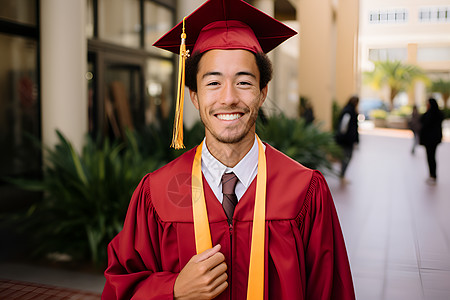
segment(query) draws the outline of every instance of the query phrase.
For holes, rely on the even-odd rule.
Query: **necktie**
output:
[[[234,173],[225,173],[222,177],[222,186],[223,200],[222,205],[225,212],[227,216],[228,222],[231,226],[234,211],[237,204],[237,197],[235,193],[235,187],[237,183],[238,179]]]

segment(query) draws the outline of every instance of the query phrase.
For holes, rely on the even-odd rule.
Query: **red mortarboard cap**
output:
[[[243,49],[255,52],[261,51],[267,53],[289,38],[297,34],[296,32],[282,23],[241,0],[209,0],[188,16],[185,18],[186,50],[204,52],[213,49]],[[154,43],[155,46],[172,52],[178,54],[180,47],[180,35],[182,32],[183,22],[180,23]]]

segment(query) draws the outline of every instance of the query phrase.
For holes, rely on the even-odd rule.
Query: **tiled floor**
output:
[[[342,187],[336,177],[326,176],[335,201],[346,242],[353,274],[357,298],[361,300],[450,300],[450,142],[443,143],[438,148],[437,154],[438,168],[438,185],[430,186],[425,183],[428,173],[425,150],[419,146],[414,156],[410,154],[412,140],[409,132],[389,130],[363,130],[359,147],[354,153],[347,175],[351,183]],[[105,280],[102,276],[85,275],[12,264],[0,264],[0,278],[4,278],[28,282],[35,282],[40,287],[55,286],[87,291],[100,294]],[[89,299],[90,293],[81,299]],[[0,299],[14,299],[2,297],[0,293]]]
[[[411,152],[412,139],[409,132],[385,130],[382,135],[377,131],[367,131],[361,135],[361,140],[349,167],[347,176],[351,183],[342,187],[336,178],[327,177],[339,215],[346,242],[353,274],[357,298],[365,300],[450,300],[450,143],[446,142],[438,146],[437,154],[438,172],[438,184],[432,187],[424,182],[428,175],[425,149],[419,145],[414,156]]]
[[[4,299],[13,300],[13,299],[22,300],[30,299],[35,300],[77,300],[75,299],[84,300],[95,300],[100,299],[100,295],[94,293],[64,288],[32,283],[9,280],[4,280],[0,279],[0,299]]]
[[[62,299],[88,299],[86,300],[100,299],[100,295],[104,285],[105,279],[101,273],[90,273],[39,266],[35,265],[5,262],[0,262],[0,299],[53,299],[57,300]]]

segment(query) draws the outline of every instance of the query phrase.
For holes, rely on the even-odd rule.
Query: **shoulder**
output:
[[[146,185],[148,185],[150,206],[154,207],[162,221],[189,221],[191,216],[190,212],[191,202],[191,179],[192,163],[194,159],[196,148],[193,148],[176,159],[157,170],[149,174],[146,179]]]
[[[313,170],[306,167],[300,163],[294,160],[278,150],[271,146],[266,143],[266,153],[267,167],[269,176],[274,177],[285,179],[294,178],[301,178],[302,181],[309,182],[311,177],[313,173]]]
[[[266,144],[267,174],[267,215],[268,219],[295,219],[304,205],[315,173],[315,171],[306,167],[277,150],[271,146]]]
[[[188,151],[169,163],[151,173],[150,174],[149,179],[151,183],[152,190],[159,190],[163,187],[167,186],[168,183],[173,180],[178,180],[187,176],[190,178],[192,165],[194,159],[195,153],[197,147],[195,147]]]

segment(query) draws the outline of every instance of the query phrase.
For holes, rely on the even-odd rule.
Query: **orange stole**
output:
[[[247,300],[262,300],[264,296],[264,263],[265,219],[267,174],[265,152],[261,140],[256,136],[258,143],[258,167],[256,191],[252,232],[252,236],[247,294]],[[192,202],[196,250],[198,254],[212,247],[211,237],[202,180],[201,163],[201,157],[203,142],[197,147],[192,169]]]

